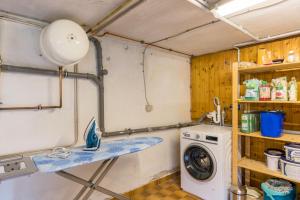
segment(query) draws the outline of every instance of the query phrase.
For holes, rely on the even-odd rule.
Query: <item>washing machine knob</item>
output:
[[[183,133],[184,137],[190,137],[190,134],[188,133]]]

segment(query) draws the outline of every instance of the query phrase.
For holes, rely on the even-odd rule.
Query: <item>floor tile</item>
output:
[[[201,200],[201,199],[192,195],[181,190],[180,185],[180,178],[179,176],[175,176],[165,181],[157,181],[156,184],[150,184],[142,188],[143,189],[140,188],[131,192],[130,191],[129,197],[130,195],[131,200]]]

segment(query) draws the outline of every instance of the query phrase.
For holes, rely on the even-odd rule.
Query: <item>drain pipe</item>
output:
[[[116,136],[129,135],[141,133],[146,133],[158,131],[162,131],[171,129],[175,129],[192,126],[194,126],[204,123],[202,122],[206,119],[207,113],[202,114],[200,117],[197,121],[184,123],[180,123],[172,125],[163,126],[151,127],[135,129],[126,129],[122,131],[107,132],[104,136],[107,137],[112,137]]]
[[[98,104],[99,108],[98,113],[98,118],[100,131],[105,135],[105,128],[104,109],[104,75],[105,75],[109,74],[107,70],[103,68],[102,55],[102,49],[101,44],[97,38],[93,37],[89,37],[89,40],[93,43],[95,48],[96,64],[96,71],[99,82],[97,85],[98,87]]]

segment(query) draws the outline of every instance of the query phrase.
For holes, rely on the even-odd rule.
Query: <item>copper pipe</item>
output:
[[[62,67],[59,67],[59,105],[48,105],[44,106],[40,104],[36,106],[25,106],[7,107],[0,107],[0,110],[40,110],[51,109],[62,108],[63,94],[62,95],[63,91],[63,72]]]
[[[109,25],[111,24],[123,16],[128,13],[142,3],[146,1],[144,0],[127,0],[107,15],[93,27],[86,31],[88,34],[93,35],[97,34],[99,32]]]
[[[151,46],[162,49],[164,50],[173,52],[187,56],[191,57],[194,56],[187,53],[182,52],[168,48],[167,48],[157,45],[153,44],[156,42],[152,43],[149,43],[144,41],[131,38],[121,35],[119,35],[114,33],[108,32],[106,32],[101,35],[97,35],[98,37],[102,37],[106,35],[109,35],[123,39],[128,40],[139,43],[144,44],[150,46]]]

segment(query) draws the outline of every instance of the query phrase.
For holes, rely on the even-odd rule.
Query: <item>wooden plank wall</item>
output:
[[[231,123],[231,112],[230,108],[232,99],[231,82],[231,67],[233,62],[237,62],[237,50],[228,50],[220,52],[204,55],[192,58],[191,63],[191,117],[195,120],[204,113],[214,110],[214,108],[212,100],[214,96],[218,96],[220,98],[222,106],[226,109],[227,118],[226,119],[226,123]],[[300,57],[300,36],[297,37],[289,38],[267,43],[260,44],[247,47],[241,49],[241,61],[257,62],[257,53],[259,48],[264,48],[271,51],[273,58],[287,58],[288,52],[294,49],[298,62]],[[284,143],[278,142],[270,142],[269,140],[257,139],[252,139],[250,143],[251,145],[251,158],[263,161],[264,159],[263,151],[268,148],[283,148]],[[284,110],[286,113],[286,121],[293,123],[300,124],[300,106],[284,106],[278,105],[274,106],[264,105],[252,106],[251,109],[255,110],[278,109]],[[287,76],[290,80],[290,77],[295,76],[298,82],[298,88],[300,89],[299,80],[300,82],[300,72],[283,72],[281,73],[276,73],[260,74],[256,75],[257,78],[270,81],[274,77]],[[256,186],[268,177],[257,173],[251,173],[251,183]],[[285,126],[286,129],[299,130],[300,126],[296,126]],[[241,77],[241,82],[243,81],[244,77]]]

